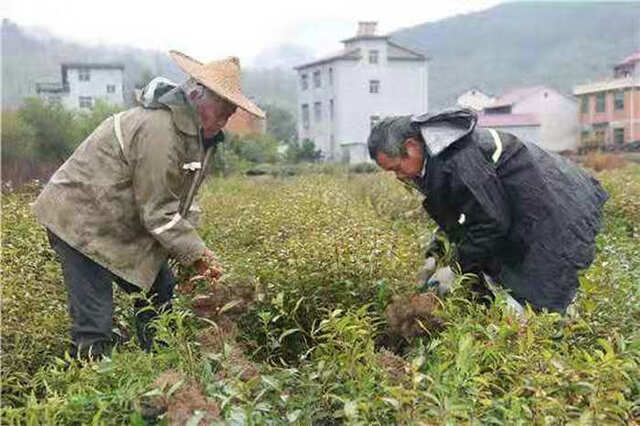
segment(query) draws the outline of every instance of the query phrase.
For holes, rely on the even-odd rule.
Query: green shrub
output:
[[[20,118],[35,131],[34,144],[30,150],[29,157],[40,161],[55,161],[62,163],[73,151],[80,141],[81,134],[78,130],[75,112],[65,109],[60,103],[49,103],[37,98],[26,98],[23,106],[19,111]]]
[[[375,163],[367,162],[363,162],[365,163],[360,163],[349,166],[349,172],[354,173],[374,173],[380,170],[376,164]]]
[[[186,309],[193,297],[179,292],[174,311],[155,322],[161,337],[171,345],[153,354],[142,353],[134,342],[119,347],[111,359],[81,367],[74,364],[66,371],[56,357],[63,349],[68,331],[66,304],[59,269],[42,231],[29,212],[30,195],[10,194],[2,200],[3,247],[2,360],[3,405],[0,414],[3,424],[159,423],[166,421],[145,409],[144,398],[159,394],[152,382],[169,368],[190,380],[195,379],[207,398],[219,404],[223,424],[528,424],[632,424],[640,415],[640,336],[637,325],[640,312],[640,251],[636,210],[639,198],[640,167],[610,170],[600,175],[612,198],[606,205],[603,229],[597,240],[598,255],[592,267],[583,273],[574,315],[526,313],[519,321],[495,304],[488,308],[469,301],[469,287],[462,282],[437,312],[446,324],[443,332],[406,342],[403,352],[394,354],[379,346],[385,329],[382,312],[389,297],[414,291],[413,276],[422,259],[418,239],[428,235],[434,224],[423,215],[405,215],[420,206],[421,197],[407,191],[387,174],[305,174],[291,178],[261,181],[243,177],[213,180],[203,189],[201,235],[222,260],[225,286],[252,284],[258,289],[254,305],[234,325],[222,316],[200,319]],[[127,321],[132,315],[127,304],[119,300],[117,314]],[[253,361],[253,374],[245,374],[239,366]],[[178,392],[186,381],[163,391],[165,395]],[[208,346],[201,336],[216,340],[216,346]],[[198,413],[192,411],[192,423],[198,423]]]

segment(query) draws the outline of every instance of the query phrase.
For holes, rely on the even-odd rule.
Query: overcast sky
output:
[[[189,0],[171,2],[124,0],[91,1],[84,0],[0,0],[0,14],[22,26],[44,28],[55,36],[90,44],[116,44],[161,50],[177,49],[205,61],[231,55],[239,56],[244,64],[253,65],[255,56],[280,44],[299,45],[318,55],[341,48],[338,40],[354,35],[358,21],[372,20],[379,22],[379,33],[386,33],[400,28],[440,19],[457,14],[485,9],[503,2],[498,0],[449,0],[445,2],[411,1],[399,0],[385,1],[311,0],[262,0],[258,1],[218,0],[199,1]]]

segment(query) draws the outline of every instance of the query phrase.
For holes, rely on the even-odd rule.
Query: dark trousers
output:
[[[62,266],[64,280],[68,291],[68,302],[72,322],[71,337],[72,341],[71,356],[76,357],[98,357],[108,354],[112,345],[113,290],[112,283],[116,282],[121,289],[128,293],[142,293],[141,289],[117,276],[70,246],[56,235],[48,231],[49,241]],[[170,310],[174,286],[174,277],[166,262],[162,267],[150,290],[143,297],[137,298],[134,304],[136,312],[136,332],[141,347],[145,350],[151,350],[153,343],[153,332],[148,323],[163,310]],[[151,300],[151,305],[147,300]]]

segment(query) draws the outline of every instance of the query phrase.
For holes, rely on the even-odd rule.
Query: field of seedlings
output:
[[[226,272],[219,282],[187,281],[190,271],[178,269],[179,282],[174,310],[156,320],[157,337],[168,344],[151,353],[142,352],[134,340],[132,301],[116,291],[115,330],[121,338],[110,359],[82,364],[64,358],[70,324],[61,272],[42,230],[28,210],[36,189],[6,194],[2,200],[2,403],[0,417],[1,424],[233,424],[296,424],[307,425],[356,424],[640,424],[640,165],[602,172],[598,175],[611,195],[598,241],[598,258],[583,275],[575,311],[569,316],[528,313],[516,319],[499,302],[487,307],[470,299],[469,284],[474,277],[460,277],[451,296],[443,300],[417,295],[415,276],[424,259],[422,245],[429,239],[434,225],[419,208],[421,199],[382,173],[355,174],[327,168],[321,173],[289,177],[234,177],[211,180],[201,193],[202,218],[201,235],[220,258]],[[421,320],[414,329],[392,327],[399,305]]]

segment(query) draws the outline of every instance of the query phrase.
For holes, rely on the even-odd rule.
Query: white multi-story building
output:
[[[335,54],[296,67],[298,74],[298,135],[300,139],[311,139],[322,152],[325,160],[334,161],[340,160],[352,163],[369,161],[366,143],[372,125],[385,116],[427,113],[428,101],[428,59],[425,55],[392,42],[389,36],[376,35],[377,22],[360,22],[356,36],[342,41],[344,48]]]
[[[106,63],[61,63],[62,83],[36,83],[36,90],[39,96],[53,102],[60,102],[66,107],[72,109],[91,109],[97,99],[102,99],[113,105],[124,105],[124,65],[120,64]]]

